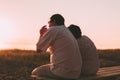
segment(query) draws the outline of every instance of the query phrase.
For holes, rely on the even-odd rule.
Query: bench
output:
[[[82,76],[78,79],[75,80],[120,80],[120,66],[115,66],[113,67],[108,67],[100,68],[96,75],[92,76]],[[58,80],[56,79],[52,79],[45,77],[40,77],[35,75],[31,75],[32,79],[35,80]]]

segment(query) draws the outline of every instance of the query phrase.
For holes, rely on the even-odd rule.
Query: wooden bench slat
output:
[[[116,66],[114,67],[110,67],[104,68],[100,68],[96,76],[92,76],[82,77],[79,79],[77,80],[89,80],[96,79],[109,77],[113,76],[117,76],[120,75],[120,66]]]
[[[116,68],[120,68],[120,66],[114,66],[112,67],[106,67],[100,68],[100,70],[105,69],[111,69]]]
[[[116,70],[116,72],[114,69],[113,71],[104,72],[100,72],[96,74],[98,75],[100,74],[104,74],[115,73],[119,73],[120,71],[120,70]]]
[[[77,80],[88,80],[97,79],[109,77],[113,76],[117,76],[120,75],[120,71],[119,73],[106,74],[101,74],[94,76],[88,76],[82,77],[79,79]]]
[[[119,65],[118,67],[112,67],[100,68],[99,71],[105,71],[103,70],[107,71],[105,70],[111,70],[120,69]]]
[[[119,71],[120,69],[120,67],[112,67],[114,68],[110,67],[105,68],[107,69],[104,68],[103,70],[101,67],[97,73],[102,73],[106,72]]]
[[[119,70],[120,70],[120,68],[118,69],[112,69],[100,70],[97,72],[103,72],[108,71]]]
[[[96,73],[98,74],[103,73],[107,73],[118,72],[120,71],[120,69],[115,69],[117,70],[112,70],[100,71]]]

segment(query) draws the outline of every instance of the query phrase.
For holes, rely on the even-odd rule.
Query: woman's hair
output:
[[[58,25],[64,25],[64,23],[65,21],[63,16],[59,14],[55,14],[50,17],[51,21],[53,21]]]
[[[76,39],[77,39],[82,36],[82,33],[80,28],[79,27],[79,26],[72,24],[69,26],[68,27],[68,28]]]

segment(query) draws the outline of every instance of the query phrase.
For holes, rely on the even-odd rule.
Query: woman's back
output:
[[[82,58],[83,64],[82,65],[81,74],[88,75],[96,74],[97,70],[98,72],[99,67],[99,63],[98,54],[96,52],[96,48],[93,42],[86,36],[81,36],[81,37],[77,39],[78,43]]]

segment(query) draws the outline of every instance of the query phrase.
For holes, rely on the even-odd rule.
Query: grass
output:
[[[33,80],[30,78],[31,72],[35,67],[36,67],[40,65],[45,64],[49,62],[49,57],[47,53],[47,55],[45,54],[39,55],[34,52],[36,51],[27,50],[29,51],[25,50],[20,50],[14,49],[16,50],[4,50],[0,51],[0,80]]]
[[[105,67],[114,66],[120,65],[120,49],[108,49],[106,50],[98,50],[99,57],[100,61],[101,67]]]
[[[38,66],[49,63],[49,55],[48,53],[44,53],[40,55],[35,52],[36,51],[30,50],[23,50],[16,49],[12,50],[1,50],[0,53],[0,80],[32,80],[30,76],[33,69],[37,67]],[[111,50],[98,50],[98,52],[100,60],[101,67],[115,66],[120,65],[120,49],[115,49]]]

